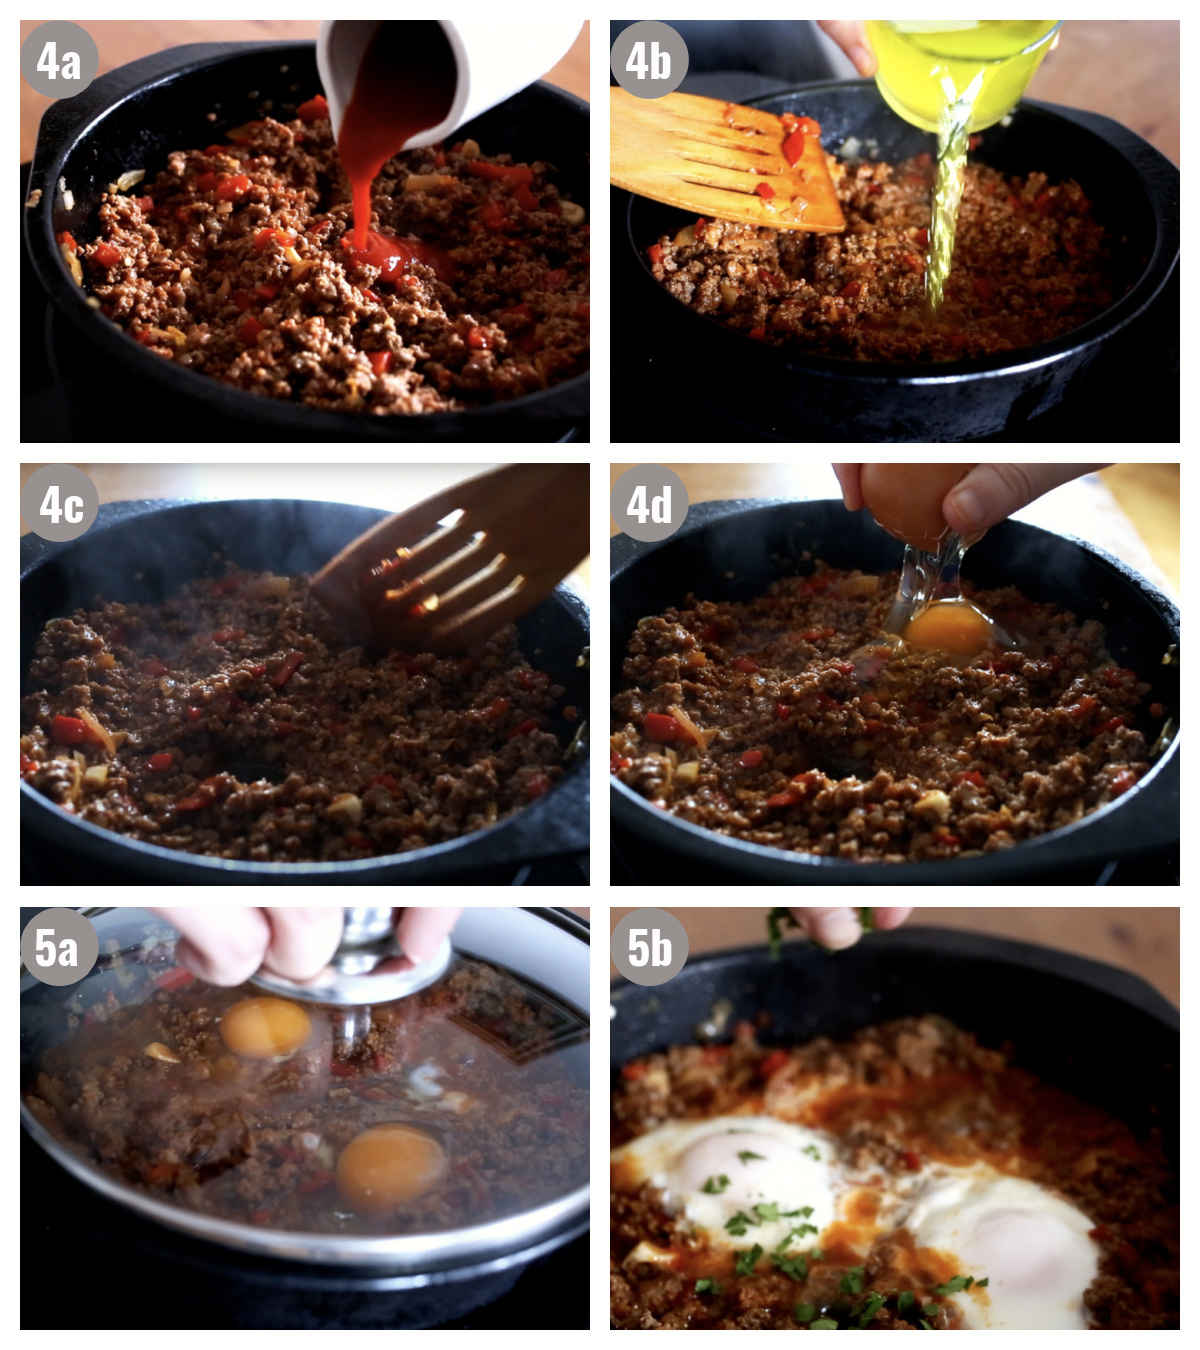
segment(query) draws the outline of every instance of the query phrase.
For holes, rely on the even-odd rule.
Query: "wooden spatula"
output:
[[[705,97],[674,93],[655,99],[641,99],[617,87],[610,89],[610,180],[617,186],[699,215],[781,229],[833,232],[844,230],[844,220],[817,132],[793,138],[793,128],[777,115]]]
[[[463,652],[479,646],[490,634],[538,605],[588,553],[588,466],[582,464],[518,465],[503,467],[457,485],[383,521],[351,543],[315,576],[311,591],[351,631],[378,644],[438,652]]]

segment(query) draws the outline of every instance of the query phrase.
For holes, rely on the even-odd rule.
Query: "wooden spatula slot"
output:
[[[587,465],[514,465],[480,476],[384,521],[347,547],[313,579],[313,593],[350,628],[380,644],[435,651],[466,651],[480,644],[490,633],[536,606],[587,553]]]
[[[844,229],[844,220],[819,137],[804,135],[802,153],[793,165],[783,151],[790,132],[776,115],[709,98],[676,93],[652,100],[640,99],[617,87],[610,91],[611,143],[611,181],[617,186],[700,215],[780,229],[834,232]]]

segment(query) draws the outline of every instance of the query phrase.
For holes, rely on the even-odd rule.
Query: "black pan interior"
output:
[[[770,959],[764,945],[690,960],[669,985],[646,989],[619,980],[615,986],[611,1052],[615,1072],[629,1060],[674,1044],[690,1044],[720,998],[733,1003],[728,1025],[766,1013],[770,1021],[759,1036],[765,1044],[796,1045],[821,1035],[842,1039],[862,1027],[905,1016],[940,1014],[976,1035],[985,1047],[1010,1047],[1013,1061],[1046,1081],[1110,1112],[1141,1135],[1159,1129],[1169,1158],[1178,1160],[1179,1104],[1179,1026],[1177,1010],[1143,981],[1115,968],[1037,945],[917,926],[871,934],[852,948],[832,955],[805,943],[787,943],[778,962]],[[1132,1074],[1113,1071],[1116,1062],[1136,1067]]]
[[[1098,219],[1112,231],[1125,284],[1134,285],[1158,245],[1167,246],[1159,216],[1171,209],[1168,184],[1148,178],[1120,148],[1055,106],[1025,100],[1007,125],[988,128],[973,158],[1008,174],[1024,176],[1033,171],[1044,171],[1053,182],[1075,178],[1092,200]],[[822,126],[822,145],[835,153],[851,137],[868,147],[859,155],[894,162],[937,147],[934,137],[904,122],[883,102],[872,81],[826,83],[750,100],[752,104],[774,112],[790,111],[815,118]],[[673,234],[693,217],[646,198],[630,197],[626,218],[626,243],[652,282],[645,249],[663,234]],[[793,358],[805,364],[854,369],[858,372],[910,370],[916,368],[834,360],[799,353]],[[929,373],[996,368],[1012,364],[1011,353],[966,362],[940,363]],[[1066,337],[1079,339],[1103,326],[1103,314]],[[1064,343],[1061,338],[1021,354],[1030,356]],[[715,320],[709,320],[709,329],[723,327]]]
[[[614,559],[621,556],[610,587],[613,688],[618,688],[625,647],[638,621],[683,601],[690,592],[700,599],[746,601],[760,595],[778,577],[811,572],[814,561],[871,572],[899,568],[903,546],[880,529],[866,512],[848,513],[839,501],[714,503],[692,508],[683,530],[663,544],[636,554],[624,535],[614,543]],[[1153,686],[1142,706],[1157,700],[1175,717],[1179,708],[1178,666],[1161,664],[1164,652],[1179,639],[1178,614],[1173,605],[1128,568],[1078,542],[1011,520],[992,528],[966,555],[962,576],[979,587],[1016,586],[1033,600],[1052,602],[1105,625],[1110,653]],[[1142,729],[1158,735],[1148,721]]]

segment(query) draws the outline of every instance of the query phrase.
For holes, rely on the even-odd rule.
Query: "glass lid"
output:
[[[213,1224],[319,1240],[290,1254],[327,1256],[337,1247],[424,1235],[427,1251],[452,1250],[447,1241],[462,1230],[528,1238],[519,1217],[559,1219],[566,1202],[586,1203],[588,1139],[587,948],[578,938],[524,910],[466,911],[444,976],[396,1001],[352,1008],[290,998],[250,985],[225,990],[202,983],[174,961],[175,931],[146,910],[112,909],[90,914],[100,936],[100,957],[90,974],[71,988],[52,988],[24,976],[22,986],[22,1100],[29,1129],[74,1171],[121,1199],[159,1202],[178,1212],[177,1225],[220,1237]],[[565,964],[582,972],[581,988],[547,988],[546,963],[564,969],[562,942],[578,950]],[[413,1245],[400,1241],[380,1245],[395,1254]]]

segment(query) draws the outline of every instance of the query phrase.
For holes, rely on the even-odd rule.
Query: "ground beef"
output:
[[[346,645],[302,580],[232,570],[223,577],[192,581],[160,605],[115,602],[48,622],[38,642],[22,711],[21,769],[24,780],[64,809],[98,826],[170,849],[266,863],[360,859],[421,849],[487,827],[547,792],[562,772],[563,745],[546,725],[563,690],[521,656],[511,625],[468,658],[394,652],[377,655]]]
[[[612,1100],[612,1143],[620,1146],[670,1119],[761,1113],[824,1131],[836,1140],[837,1164],[853,1172],[866,1168],[901,1179],[929,1162],[968,1165],[981,1161],[1055,1191],[1095,1221],[1091,1236],[1102,1248],[1099,1273],[1083,1297],[1088,1321],[1096,1328],[1166,1328],[1179,1326],[1178,1181],[1156,1138],[1137,1139],[1124,1124],[1033,1077],[942,1018],[921,1016],[865,1029],[843,1044],[822,1037],[798,1048],[763,1048],[748,1024],[739,1025],[731,1045],[680,1046],[623,1065]],[[843,1329],[958,1328],[961,1313],[936,1287],[944,1273],[913,1280],[925,1260],[904,1228],[877,1236],[865,1255],[838,1241],[787,1274],[762,1256],[746,1276],[734,1272],[734,1253],[712,1251],[650,1183],[635,1183],[618,1163],[611,1193],[611,1316],[619,1328],[795,1328],[824,1317]],[[639,1259],[633,1251],[642,1241],[673,1253],[669,1263]]]
[[[141,1001],[120,1006],[114,996],[87,1009],[73,1035],[46,1054],[24,1096],[36,1119],[93,1163],[127,1184],[194,1211],[268,1227],[324,1233],[412,1232],[478,1223],[532,1207],[587,1181],[587,1073],[548,1051],[568,1033],[577,1042],[583,1033],[577,1016],[509,974],[480,961],[458,957],[446,978],[415,995],[371,1009],[367,1038],[349,1048],[337,1039],[334,1010],[307,1003],[314,1024],[308,1042],[283,1062],[250,1059],[229,1051],[219,1033],[221,1017],[232,1004],[259,991],[202,986],[180,968],[160,970]],[[336,1189],[334,1173],[338,1153],[360,1132],[382,1122],[407,1124],[436,1135],[448,1155],[448,1174],[431,1190],[387,1214],[356,1213]]]
[[[677,300],[756,339],[840,358],[900,363],[957,360],[1028,347],[1067,332],[1109,307],[1122,292],[1111,241],[1093,216],[1087,197],[1074,181],[1051,185],[1041,172],[1013,179],[979,163],[967,166],[952,269],[937,317],[930,317],[924,291],[933,168],[929,154],[895,165],[872,162],[847,164],[827,156],[846,222],[844,233],[815,235],[705,219],[661,239],[649,249],[652,273]]]
[[[588,232],[582,208],[561,195],[545,162],[513,167],[510,155],[483,156],[474,141],[404,153],[385,164],[372,189],[373,229],[408,243],[417,257],[393,277],[349,250],[350,198],[322,100],[314,100],[288,123],[267,118],[227,132],[221,144],[170,154],[165,171],[124,191],[105,192],[99,210],[99,233],[80,247],[69,234],[59,238],[70,263],[82,258],[88,287],[106,314],[157,355],[251,392],[339,411],[402,415],[468,408],[541,390],[584,371],[588,352]]]
[[[882,578],[818,567],[811,575],[783,579],[750,603],[717,603],[688,598],[682,607],[641,621],[629,642],[621,690],[613,700],[611,768],[629,788],[693,824],[768,847],[864,862],[944,859],[1002,849],[1072,822],[1129,790],[1148,769],[1146,738],[1135,722],[1148,686],[1106,654],[1101,625],[1025,597],[1014,588],[964,592],[1020,642],[1017,651],[990,648],[960,668],[936,651],[886,651],[871,672],[857,670],[850,654],[881,637],[896,584],[895,573]]]

